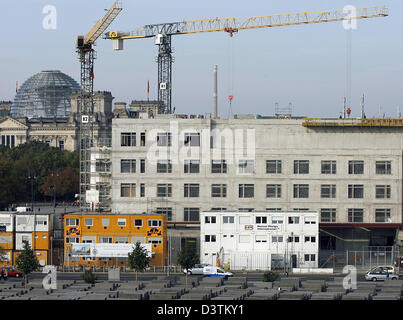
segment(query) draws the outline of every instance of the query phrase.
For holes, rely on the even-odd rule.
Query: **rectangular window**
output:
[[[307,184],[294,184],[294,198],[309,198],[309,185]]]
[[[184,136],[184,145],[190,147],[200,147],[200,133],[185,133]]]
[[[254,184],[239,184],[239,198],[253,198],[254,196]]]
[[[289,217],[288,218],[288,224],[299,224],[300,222],[300,217],[295,216],[291,216]]]
[[[134,159],[122,159],[121,162],[121,173],[136,173],[136,160]]]
[[[216,222],[216,216],[205,216],[205,223],[208,224],[215,224]]]
[[[153,238],[148,238],[148,243],[153,244],[160,244],[162,243],[162,239],[159,237],[151,237]]]
[[[316,237],[314,236],[306,236],[304,237],[304,241],[305,243],[309,242],[312,243],[316,243]]]
[[[159,207],[161,208],[156,208],[155,214],[160,214],[167,215],[167,221],[172,221],[172,208],[168,207]]]
[[[65,141],[61,140],[59,142],[59,148],[60,150],[64,150],[64,142]]]
[[[321,161],[321,173],[324,174],[336,174],[336,161],[330,160],[323,160],[325,161]]]
[[[279,184],[267,184],[266,187],[266,197],[269,198],[281,198],[281,185]]]
[[[282,243],[283,241],[283,236],[272,236],[272,243]]]
[[[79,219],[66,219],[66,226],[79,226]],[[24,224],[23,222],[22,224]]]
[[[391,197],[391,186],[389,185],[376,185],[376,198],[379,199],[390,199]]]
[[[85,226],[93,226],[93,218],[85,218],[84,221]]]
[[[118,226],[123,227],[127,226],[126,225],[126,219],[124,218],[118,219],[118,223],[117,221]]]
[[[299,242],[299,236],[289,236],[288,238],[288,242],[300,243]]]
[[[321,198],[336,198],[336,185],[321,185]]]
[[[112,240],[113,240],[111,236],[99,236],[99,243],[113,243]]]
[[[309,160],[294,160],[294,174],[309,174]]]
[[[200,171],[200,161],[198,160],[184,160],[184,173],[199,173]]]
[[[170,132],[166,133],[158,133],[157,136],[157,146],[165,147],[170,146],[172,146],[172,136]]]
[[[145,159],[141,159],[140,162],[140,173],[145,173],[146,168],[145,170],[145,168],[146,164]]]
[[[109,218],[102,218],[102,222],[101,220],[102,223],[103,228],[104,227],[108,227],[109,225]]]
[[[135,219],[134,222],[134,226],[137,227],[142,227],[143,225],[143,220],[141,219]]]
[[[216,242],[216,235],[205,235],[205,242]]]
[[[266,211],[271,212],[278,212],[282,211],[282,208],[266,208]]]
[[[227,173],[227,165],[226,160],[212,160],[211,169],[211,173]]]
[[[321,222],[324,223],[332,223],[336,222],[336,208],[322,208],[321,211]]]
[[[140,146],[143,147],[145,146],[146,142],[146,136],[145,132],[141,132],[140,135]]]
[[[172,165],[171,160],[159,160],[157,163],[157,173],[172,173]]]
[[[307,262],[315,262],[316,259],[316,255],[314,254],[304,254],[304,261]]]
[[[233,224],[235,220],[235,217],[233,216],[223,216],[223,224]]]
[[[376,209],[375,212],[375,222],[378,223],[388,223],[392,222],[391,217],[391,209]]]
[[[256,235],[255,238],[255,242],[258,243],[267,243],[267,236],[265,235]]]
[[[348,162],[349,170],[349,174],[364,174],[364,161],[360,160],[352,160]]]
[[[36,225],[40,225],[44,226],[47,225],[47,221],[46,218],[37,218],[36,223]]]
[[[187,221],[191,222],[195,222],[199,221],[200,208],[184,208],[184,221],[187,222]]]
[[[127,197],[132,198],[136,197],[136,184],[121,184],[121,197]]]
[[[127,236],[115,236],[115,243],[119,243],[128,244],[129,242],[129,237]]]
[[[110,160],[100,159],[96,159],[96,172],[110,172],[111,165],[109,161]]]
[[[134,132],[131,132],[127,133],[121,133],[121,146],[127,147],[131,147],[136,146],[136,133]]]
[[[227,195],[227,185],[225,184],[212,184],[211,189],[211,197],[226,197]]]
[[[226,208],[219,207],[221,208],[219,208],[215,207],[217,208],[211,208],[211,211],[220,212],[225,211],[228,209]]]
[[[282,172],[282,160],[266,160],[266,173],[271,174],[281,174]]]
[[[149,219],[148,222],[148,226],[151,227],[161,227],[162,225],[162,220],[160,219]]]
[[[351,199],[355,198],[358,199],[364,198],[364,185],[348,185],[348,198]]]
[[[184,184],[184,197],[199,197],[199,184]]]
[[[244,173],[249,174],[254,173],[254,160],[239,160],[239,166],[238,164],[239,173],[243,174]]]
[[[157,184],[157,197],[172,197],[172,184]]]
[[[256,216],[255,219],[256,224],[267,224],[267,216]]]
[[[80,243],[80,238],[78,237],[66,237],[66,243]],[[26,241],[28,241],[27,239]]]
[[[315,217],[305,217],[304,219],[304,223],[307,224],[316,224],[316,222],[317,222]]]
[[[142,183],[140,185],[140,197],[145,197],[145,185],[146,184]]]
[[[349,208],[348,211],[348,222],[358,223],[362,223],[363,221],[363,214],[364,210],[362,209],[353,208]]]
[[[391,174],[391,161],[376,161],[376,174]]]
[[[241,212],[253,212],[254,210],[254,208],[238,208],[238,211]]]

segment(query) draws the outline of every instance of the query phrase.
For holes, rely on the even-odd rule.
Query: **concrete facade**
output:
[[[197,116],[191,118],[177,115],[160,115],[152,118],[145,116],[141,118],[114,118],[112,126],[112,211],[116,213],[156,213],[167,212],[172,237],[199,238],[195,231],[187,228],[198,226],[201,212],[211,210],[271,211],[308,210],[318,211],[322,226],[341,224],[345,225],[330,231],[330,237],[337,237],[340,232],[340,248],[371,246],[373,236],[358,228],[377,226],[378,238],[385,234],[388,238],[384,245],[393,245],[393,236],[402,223],[402,164],[403,126],[346,126],[308,127],[303,125],[304,119],[281,119],[246,116],[228,120],[207,119]],[[212,160],[226,160],[226,173],[212,173]],[[169,146],[162,146],[168,139],[162,135],[171,133]],[[160,165],[165,160],[170,158],[171,164]],[[346,225],[353,226],[355,232],[351,232]],[[121,193],[128,188],[131,195]],[[157,138],[164,142],[158,146]]]

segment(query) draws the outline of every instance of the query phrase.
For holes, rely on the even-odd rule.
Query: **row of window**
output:
[[[238,173],[243,174],[250,174],[255,173],[255,160],[239,160],[238,165]],[[266,173],[271,174],[282,174],[282,160],[266,160]],[[348,162],[348,174],[364,174],[364,161],[360,160],[352,160]],[[294,174],[310,174],[309,160],[294,160]],[[211,160],[211,173],[220,173],[225,174],[228,170],[228,165],[226,160]],[[136,173],[136,159],[121,159],[121,173]],[[200,173],[200,160],[184,160],[184,173]],[[326,160],[321,162],[321,174],[336,174],[336,161]],[[376,161],[376,174],[391,174],[391,161]],[[159,160],[157,163],[157,173],[172,173],[172,164],[171,160]],[[145,173],[145,159],[140,159],[140,173]]]
[[[348,199],[360,199],[364,198],[364,185],[360,184],[350,184],[348,187]],[[238,197],[241,198],[254,198],[255,194],[255,184],[239,184]],[[282,184],[266,184],[266,198],[282,198]],[[309,184],[293,184],[293,198],[309,198]],[[376,199],[391,199],[391,185],[376,185],[375,190],[375,195]],[[136,183],[121,183],[121,197],[126,197],[131,198],[136,197]],[[184,185],[184,197],[200,197],[200,184],[189,183]],[[227,184],[211,184],[211,197],[218,197],[220,198],[227,197]],[[336,185],[332,184],[321,185],[321,198],[336,198]],[[172,197],[172,184],[157,184],[157,188],[156,197]],[[145,185],[143,182],[140,186],[140,197],[145,197]]]
[[[268,224],[269,216],[262,215],[264,216],[255,216],[255,224]],[[290,224],[300,224],[301,217],[297,216],[290,216],[285,220]],[[223,216],[222,223],[225,224],[235,224],[235,216],[227,216]],[[271,219],[271,224],[284,224],[284,217],[277,216],[273,216]],[[247,225],[251,223],[249,216],[239,216],[239,225]],[[216,224],[217,222],[216,216],[205,216],[205,224]],[[304,224],[316,224],[316,221],[314,217],[304,217]]]
[[[108,243],[110,244],[115,243],[119,243],[128,244],[129,242],[129,236],[98,236],[98,241],[97,243]],[[65,240],[66,243],[92,243],[96,243],[96,237],[92,237],[83,237],[80,242],[80,237],[66,237]],[[162,238],[160,237],[151,237],[147,239],[148,243],[157,244],[161,244],[162,242]],[[142,243],[146,243],[146,238],[144,237],[133,237],[133,243],[137,243],[138,242]],[[113,243],[113,239],[114,237],[115,241]]]
[[[162,220],[160,219],[148,219],[148,226],[151,227],[158,227],[162,226]],[[66,227],[69,226],[79,226],[81,220],[77,219],[67,218],[66,221]],[[127,225],[127,219],[125,218],[118,218],[117,221],[117,226],[122,227],[126,227]],[[94,226],[94,219],[92,218],[85,218],[84,221],[84,226],[90,227]],[[110,226],[110,219],[108,218],[102,218],[101,221],[101,226],[106,227]],[[134,227],[143,227],[143,219],[134,219]]]
[[[300,236],[295,235],[286,237],[277,235],[273,235],[271,238],[271,243],[283,243],[285,239],[288,243],[300,243]],[[269,236],[265,235],[254,235],[255,243],[268,243]],[[253,236],[251,235],[239,235],[238,238],[239,243],[250,243]],[[217,242],[217,235],[204,235],[204,242],[209,243],[213,243]],[[303,236],[304,243],[316,243],[316,236]],[[230,238],[235,238],[234,235],[222,235],[223,239]]]
[[[336,208],[322,208],[320,211],[320,223],[335,223],[337,210]],[[379,208],[375,210],[375,223],[385,223],[392,222],[391,217],[391,208]],[[363,223],[364,209],[360,208],[348,208],[348,222]],[[184,222],[199,222],[200,208],[184,208]],[[160,214],[167,214],[167,221],[172,221],[173,213],[173,207],[159,207],[154,210],[153,213]],[[257,224],[264,224],[269,222],[268,217],[262,216],[257,216],[255,222]],[[271,224],[283,224],[284,222],[283,218],[273,216],[271,219]],[[205,223],[217,223],[215,216],[205,216]],[[228,216],[223,217],[223,223],[234,223],[234,217]],[[266,208],[266,212],[278,212],[282,211],[282,208]],[[240,217],[240,224],[250,224],[250,220],[243,220],[251,217]],[[238,211],[243,212],[253,212],[255,208],[239,208]],[[289,217],[296,221],[288,220],[289,224],[295,224],[300,223],[298,219],[300,217]],[[211,211],[219,212],[228,210],[225,208],[217,208],[211,208]],[[309,208],[293,208],[297,211],[309,211]],[[75,226],[75,222],[66,222],[66,226]],[[150,226],[159,226],[160,222],[152,222]],[[134,223],[136,227],[140,227],[140,220]],[[307,216],[304,223],[308,224]],[[311,221],[310,223],[315,223],[315,221]]]

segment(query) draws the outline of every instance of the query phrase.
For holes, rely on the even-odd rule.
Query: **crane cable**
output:
[[[232,102],[232,101],[234,97],[234,48],[232,38],[233,38],[233,34],[231,32],[228,38],[228,71],[229,69],[228,76],[228,83],[229,93],[228,98],[229,102],[228,119],[230,119],[233,117]]]

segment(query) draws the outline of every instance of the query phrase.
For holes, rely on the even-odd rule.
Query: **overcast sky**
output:
[[[329,117],[339,117],[347,87],[346,66],[348,33],[340,22],[241,31],[232,38],[225,32],[174,36],[173,103],[177,113],[211,113],[213,108],[213,67],[218,64],[219,76],[219,115],[227,118],[229,109],[228,94],[234,95],[232,107],[234,113],[249,113],[273,116],[276,101],[283,108],[292,102],[294,115]],[[378,116],[380,104],[387,117],[396,117],[398,105],[403,110],[402,70],[403,44],[401,33],[403,29],[403,2],[398,0],[303,0],[266,1],[262,0],[172,0],[168,1],[156,0],[141,1],[123,0],[123,10],[108,30],[130,31],[148,24],[212,18],[220,18],[341,9],[350,4],[360,7],[387,5],[390,17],[359,20],[357,30],[352,31],[352,61],[351,78],[352,116],[360,116],[360,96],[366,95],[366,116]],[[32,75],[43,70],[61,70],[79,82],[80,67],[75,50],[76,35],[87,33],[96,21],[104,15],[104,9],[111,7],[113,0],[19,0],[2,3],[0,24],[3,36],[0,54],[0,100],[14,100],[16,80],[20,85]],[[129,102],[147,98],[147,80],[151,86],[150,99],[156,99],[157,65],[155,61],[157,50],[153,39],[130,40],[125,42],[125,50],[117,52],[112,50],[111,40],[98,39],[96,48],[95,90],[111,91],[115,102]],[[53,5],[57,10],[57,21],[56,30],[43,29],[43,8],[47,5]]]

